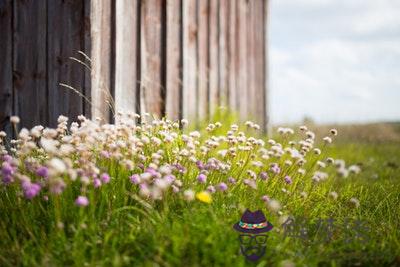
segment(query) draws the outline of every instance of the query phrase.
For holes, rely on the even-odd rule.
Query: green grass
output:
[[[307,178],[286,188],[293,193],[288,195],[280,190],[284,186],[279,177],[273,177],[266,183],[259,183],[257,191],[239,184],[232,192],[214,194],[212,203],[208,204],[198,201],[188,202],[169,193],[160,201],[147,200],[138,196],[137,189],[127,178],[131,173],[115,162],[103,161],[99,162],[113,177],[112,182],[98,190],[88,190],[90,205],[84,208],[75,207],[74,200],[80,191],[80,184],[76,181],[68,185],[64,193],[59,196],[51,196],[47,202],[38,197],[28,201],[18,195],[18,186],[0,187],[0,266],[205,266],[277,266],[285,260],[289,260],[299,266],[400,266],[400,208],[400,179],[399,175],[400,143],[365,143],[361,141],[351,143],[339,142],[330,146],[327,153],[334,158],[344,159],[348,163],[358,163],[363,170],[360,174],[342,178],[332,175],[315,187]],[[238,221],[244,208],[262,209],[275,228],[268,234],[267,253],[257,264],[250,263],[240,254],[237,234],[231,226]],[[269,212],[261,198],[264,193],[281,201],[283,214],[306,218],[305,226],[310,230],[310,237],[304,240],[299,238],[285,236],[276,213]],[[329,242],[324,242],[324,231],[316,229],[317,219],[333,218],[336,227],[341,227],[346,219],[365,221],[369,228],[367,242],[363,243],[355,239],[347,243],[345,237],[354,232],[338,228]],[[181,177],[185,185],[190,185],[198,173],[189,167],[188,173]],[[351,208],[348,202],[353,196],[360,201],[360,208]],[[330,200],[326,194],[335,190],[339,196],[337,200]],[[210,180],[218,181],[226,179],[217,173],[209,176]],[[237,177],[244,171],[237,167],[231,174]],[[306,200],[300,197],[301,190],[309,194]],[[201,185],[195,185],[196,191],[204,189]],[[221,134],[227,129],[220,129]]]

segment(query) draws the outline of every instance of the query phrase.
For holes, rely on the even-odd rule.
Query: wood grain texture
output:
[[[239,54],[238,51],[238,9],[237,0],[233,1],[230,1],[229,10],[229,44],[228,48],[229,58],[229,81],[228,98],[229,108],[233,111],[238,111],[239,107],[238,94],[237,96],[238,89],[237,91],[238,83],[237,85],[238,75]]]
[[[256,94],[255,71],[255,63],[256,59],[255,50],[255,31],[254,26],[255,17],[254,19],[255,12],[254,5],[256,0],[247,2],[246,11],[246,19],[247,17],[246,26],[246,35],[247,33],[246,42],[246,49],[247,47],[246,56],[246,63],[247,67],[246,76],[246,90],[247,100],[249,104],[247,106],[246,116],[250,119],[255,120],[257,115],[256,112],[256,108],[259,103],[258,98]]]
[[[115,78],[115,103],[117,110],[136,112],[136,100],[138,79],[137,74],[137,66],[138,40],[137,26],[138,24],[138,0],[118,0],[116,3],[116,41]]]
[[[109,118],[110,110],[109,106],[111,102],[110,96],[111,94],[111,74],[112,68],[111,61],[112,45],[111,47],[112,25],[112,16],[111,12],[112,8],[112,0],[92,0],[91,5],[91,30],[92,42],[91,40],[92,47],[91,51],[92,55],[92,78],[91,103],[92,101],[91,112],[93,118],[101,118],[103,122],[108,122]]]
[[[198,27],[198,33],[197,37],[198,49],[198,84],[197,107],[197,117],[200,121],[208,117],[208,93],[209,85],[208,81],[209,77],[208,73],[209,71],[209,20],[209,0],[199,0],[197,9]]]
[[[12,30],[12,0],[7,0],[3,1],[0,1],[0,36],[3,38],[0,42],[0,59],[2,63],[2,67],[0,69],[0,130],[5,130],[8,135],[12,133],[11,132],[9,118],[12,114],[12,93],[13,89],[12,70],[12,53],[13,49]]]
[[[220,0],[219,17],[219,87],[218,85],[219,91],[219,105],[226,106],[228,105],[228,100],[229,78],[229,18],[230,4],[232,4],[232,1],[226,0]]]
[[[85,70],[85,66],[77,62],[70,59],[70,57],[75,57],[81,59],[78,51],[84,50],[84,16],[83,9],[84,11],[83,1],[71,1],[53,0],[48,2],[48,20],[47,53],[47,68],[48,90],[49,125],[53,127],[57,126],[57,119],[59,115],[69,115],[71,120],[77,120],[77,116],[83,114],[83,105],[84,99],[77,93],[59,85],[61,83],[68,84],[83,94]]]
[[[219,33],[220,29],[219,20],[219,0],[210,0],[209,15],[209,101],[209,109],[210,115],[213,115],[219,105],[219,78],[220,74],[219,69]]]
[[[13,53],[14,113],[21,117],[21,124],[25,127],[30,128],[36,125],[41,124],[46,125],[48,121],[47,82],[46,42],[47,34],[47,6],[45,0],[39,0],[35,1],[14,1]]]
[[[84,18],[83,22],[84,46],[83,44],[84,49],[83,52],[91,59],[91,50],[92,46],[91,45],[91,20],[90,16],[91,12],[91,0],[84,0]],[[83,90],[84,94],[88,100],[83,102],[83,107],[84,115],[91,118],[91,105],[88,101],[92,101],[91,100],[91,70],[85,69],[84,82],[84,86]],[[85,59],[85,61],[91,68],[91,60]],[[83,55],[82,59],[86,58]]]
[[[264,66],[264,30],[264,22],[263,17],[264,11],[263,0],[256,0],[254,3],[254,43],[255,43],[254,47],[255,59],[254,66],[255,74],[254,79],[256,103],[256,107],[255,111],[257,122],[263,125],[264,123],[264,117],[266,113],[266,105],[265,92],[264,73],[265,73]]]
[[[181,48],[182,24],[181,10],[182,6],[182,0],[167,0],[166,9],[167,7],[166,38],[166,60],[167,64],[166,73],[166,117],[173,120],[181,119],[181,110],[182,70],[182,52]]]
[[[268,68],[268,29],[269,21],[268,23],[269,13],[269,0],[264,0],[266,1],[262,1],[263,5],[263,22],[262,24],[264,28],[263,33],[264,31],[263,42],[263,55],[264,53],[263,62],[264,67],[263,70],[264,70],[263,77],[264,83],[263,81],[264,88],[263,86],[264,96],[264,116],[263,128],[264,132],[268,134],[269,136],[271,133],[271,126],[269,118],[269,109],[268,111],[269,106],[268,89],[268,77],[269,79],[268,73],[269,69]]]
[[[239,106],[238,109],[241,120],[247,119],[248,105],[250,104],[248,101],[248,91],[247,77],[248,73],[247,66],[248,55],[247,42],[247,25],[248,21],[247,12],[247,8],[248,2],[245,0],[239,0],[238,5],[238,52],[238,71],[237,75],[238,79],[237,83],[238,85],[236,89],[237,91],[237,96],[241,98],[238,99]]]
[[[197,88],[197,76],[198,72],[197,65],[197,17],[197,0],[184,0],[183,3],[183,74],[183,89],[182,96],[183,94],[182,116],[186,119],[195,120],[197,112],[196,108]]]
[[[162,0],[147,0],[141,2],[141,57],[140,100],[141,112],[143,113],[147,112],[159,118],[162,116],[163,105],[162,92],[163,88],[161,72],[162,56],[161,46],[162,42],[161,39],[162,35],[161,28],[161,16]]]

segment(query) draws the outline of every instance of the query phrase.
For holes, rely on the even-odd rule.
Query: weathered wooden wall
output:
[[[227,106],[239,113],[242,119],[253,118],[266,128],[268,122],[267,105],[267,45],[267,0],[148,0],[144,1],[132,0],[103,1],[95,0],[96,8],[92,8],[92,41],[93,49],[92,58],[95,77],[100,75],[105,80],[111,95],[115,96],[116,110],[121,109],[142,113],[148,112],[158,117],[166,116],[171,119],[187,118],[193,120],[205,119],[219,106]],[[108,99],[107,95],[99,92],[95,81],[93,81],[92,97],[93,101],[92,112],[106,120],[110,118],[108,109],[104,104]],[[105,46],[102,51],[107,51],[106,55],[95,51],[98,46]],[[103,66],[110,66],[111,71],[101,72]],[[115,35],[111,44],[107,42],[114,31]]]
[[[68,58],[71,57],[83,58],[76,52],[81,51],[90,51],[90,0],[0,0],[0,128],[10,131],[9,118],[12,114],[20,116],[22,125],[28,128],[38,124],[54,126],[60,113],[75,117],[80,114],[90,112],[88,106],[78,94],[59,86],[60,82],[69,84],[85,95],[90,95],[90,72],[85,71],[84,66]]]
[[[252,118],[266,127],[268,121],[267,100],[267,0],[13,0],[0,0],[0,59],[2,63],[0,70],[0,129],[10,129],[8,119],[10,115],[20,115],[24,128],[38,124],[55,126],[58,115],[63,114],[74,118],[81,113],[94,117],[99,117],[106,121],[112,121],[114,109],[128,110],[143,114],[148,112],[158,117],[166,116],[171,119],[187,118],[193,120],[206,119],[219,106],[226,106],[239,113],[242,119]],[[91,72],[84,66],[68,57],[76,57],[91,66]],[[59,86],[59,82],[72,85],[80,94]],[[77,52],[81,50],[91,56],[91,63]],[[92,104],[87,103],[79,94],[84,95]]]

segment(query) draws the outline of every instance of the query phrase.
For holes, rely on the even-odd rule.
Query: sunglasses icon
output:
[[[239,239],[242,244],[250,244],[254,242],[253,239],[258,244],[265,244],[267,240],[267,235],[253,235],[241,234],[240,236],[239,234]]]

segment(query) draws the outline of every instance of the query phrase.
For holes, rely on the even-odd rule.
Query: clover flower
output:
[[[223,192],[227,190],[228,188],[228,186],[224,183],[222,182],[218,184],[218,189]]]
[[[290,184],[292,184],[292,180],[290,176],[286,175],[284,178],[285,183]]]
[[[360,203],[358,199],[353,197],[353,199],[352,197],[349,201],[350,206],[354,208],[358,208],[360,205]]]
[[[260,172],[259,176],[260,176],[261,179],[265,181],[266,180],[269,178],[267,172]]]
[[[197,181],[200,183],[206,183],[207,177],[205,174],[201,173],[197,176]]]
[[[195,194],[193,190],[189,189],[187,190],[185,190],[183,194],[185,199],[188,201],[193,201],[195,197]]]
[[[135,184],[139,184],[141,181],[141,176],[137,175],[139,174],[134,174],[132,175],[131,175],[129,179],[130,179],[131,183]]]
[[[102,174],[101,174],[100,178],[102,182],[106,184],[109,183],[111,178],[110,177],[108,173],[104,173]]]
[[[49,173],[49,172],[48,168],[44,166],[41,166],[37,168],[36,171],[36,175],[37,175],[43,178],[47,178]]]
[[[22,186],[24,193],[25,198],[30,199],[34,198],[37,194],[38,195],[41,189],[41,187],[40,185],[36,183],[32,183],[29,181],[24,181],[22,184]]]
[[[75,204],[80,207],[84,207],[89,205],[89,201],[87,197],[85,196],[78,196],[75,201]]]

